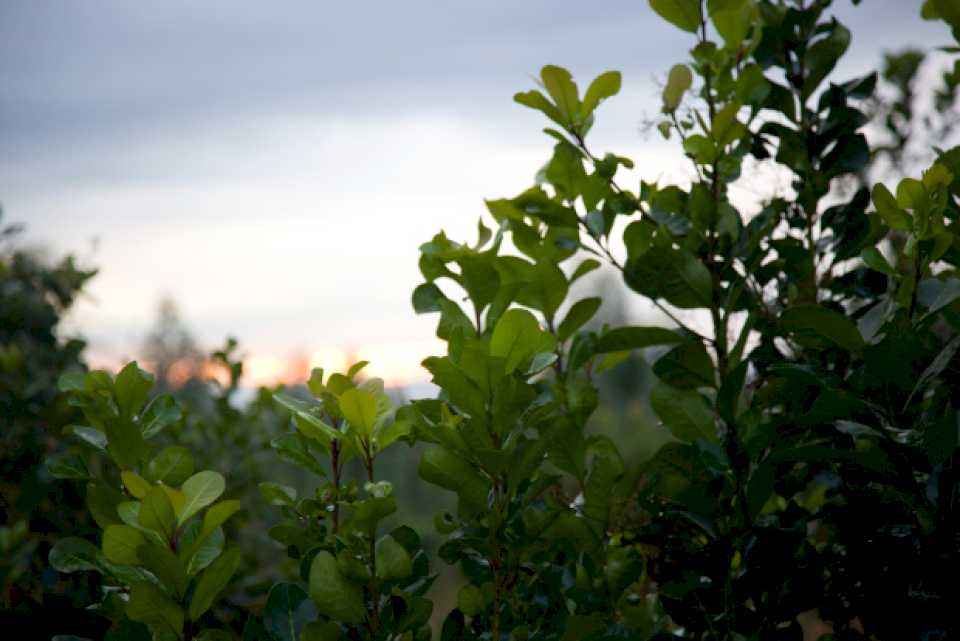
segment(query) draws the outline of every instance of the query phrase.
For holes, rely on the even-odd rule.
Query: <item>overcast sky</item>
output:
[[[529,88],[543,63],[564,64],[584,87],[594,75],[613,67],[624,72],[623,94],[600,108],[595,147],[633,156],[646,179],[684,180],[688,173],[676,148],[642,132],[642,123],[659,109],[657,81],[691,46],[688,37],[654,17],[643,0],[463,1],[157,2],[4,0],[0,5],[0,198],[7,222],[26,222],[28,242],[56,254],[71,251],[102,270],[71,320],[71,328],[90,338],[92,354],[103,359],[134,356],[164,294],[172,297],[201,343],[212,347],[234,333],[265,371],[295,354],[331,361],[345,348],[374,359],[374,371],[401,380],[431,347],[435,318],[414,316],[408,294],[419,281],[417,247],[440,228],[467,240],[484,208],[481,199],[514,195],[526,187],[551,152],[542,117],[511,102],[512,93]],[[835,78],[840,81],[876,66],[882,51],[906,46],[933,47],[946,41],[946,28],[919,20],[919,0],[865,0],[858,9],[842,0],[836,10],[855,35],[850,53]]]

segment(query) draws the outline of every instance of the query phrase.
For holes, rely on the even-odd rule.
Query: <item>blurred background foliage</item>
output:
[[[38,639],[67,628],[82,636],[98,637],[105,625],[84,605],[96,601],[99,580],[94,573],[59,574],[46,563],[50,546],[62,533],[91,538],[96,531],[83,504],[82,489],[75,483],[55,482],[41,462],[51,453],[68,447],[58,428],[78,418],[56,386],[63,372],[86,369],[83,340],[64,335],[60,324],[97,270],[80,266],[72,256],[54,260],[18,243],[19,226],[0,227],[0,583],[2,587],[0,629],[20,629],[29,622]],[[296,574],[281,546],[268,536],[269,525],[278,521],[277,508],[266,505],[256,484],[268,478],[310,494],[315,482],[294,466],[278,462],[269,442],[288,429],[292,417],[271,399],[275,389],[251,389],[243,385],[242,349],[233,338],[209,354],[198,344],[180,318],[173,300],[160,303],[155,326],[143,341],[140,361],[156,375],[157,392],[171,392],[184,407],[184,417],[164,438],[190,448],[197,456],[197,468],[217,470],[229,478],[233,496],[242,502],[245,517],[232,522],[228,536],[241,545],[244,563],[218,616],[239,630],[249,611],[258,612],[271,584]],[[871,162],[850,190],[917,172],[933,158],[932,144],[945,147],[960,123],[957,105],[960,67],[951,68],[915,49],[884,55],[879,89],[866,107],[870,115]],[[633,465],[649,459],[671,437],[659,426],[649,406],[650,365],[659,354],[635,355],[599,376],[600,405],[592,420],[593,432],[610,435],[623,446],[624,459]],[[415,448],[394,448],[377,463],[384,479],[392,481],[400,512],[392,518],[409,524],[425,534],[425,547],[432,552],[440,542],[431,525],[436,512],[453,508],[449,494],[420,481],[414,472],[421,453]],[[631,323],[620,285],[599,279],[593,283],[607,303],[593,324],[619,326]],[[435,561],[442,576],[432,590],[438,613],[448,611],[455,595],[453,567]],[[396,401],[403,400],[403,390],[392,390]]]

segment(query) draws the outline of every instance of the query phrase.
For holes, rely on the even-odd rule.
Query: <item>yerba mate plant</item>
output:
[[[441,393],[394,410],[379,381],[358,379],[363,364],[327,378],[317,369],[307,384],[311,397],[280,393],[275,398],[293,414],[295,429],[272,444],[280,457],[317,475],[319,487],[307,497],[265,478],[263,497],[282,508],[283,520],[270,531],[299,567],[299,581],[274,586],[261,617],[245,626],[244,640],[429,639],[431,571],[417,532],[404,525],[387,530],[382,522],[397,509],[390,484],[377,478],[376,456],[401,440],[423,447],[417,475],[456,496],[456,511],[436,514],[440,561],[456,565],[464,576],[452,611],[442,614],[441,641],[610,641],[616,639],[943,639],[958,635],[951,585],[958,573],[960,397],[960,148],[935,150],[937,159],[919,178],[854,190],[871,158],[863,103],[874,93],[876,74],[836,82],[831,75],[852,40],[850,32],[828,13],[830,0],[650,0],[653,11],[690,38],[690,58],[668,70],[658,131],[681,146],[694,176],[689,184],[665,185],[634,178],[630,158],[594,150],[589,135],[602,103],[620,91],[621,74],[605,72],[581,91],[567,70],[544,66],[539,86],[514,99],[546,117],[554,151],[531,187],[515,197],[489,201],[475,241],[456,242],[441,231],[419,249],[423,283],[412,293],[415,312],[435,315],[446,351],[423,362]],[[107,530],[101,547],[68,539],[50,559],[61,570],[100,569],[116,579],[101,608],[119,621],[110,638],[217,638],[203,615],[234,569],[227,551],[203,570],[196,559],[228,512],[209,476],[177,467],[172,478],[144,447],[156,414],[176,418],[161,400],[141,412],[150,385],[129,366],[115,381],[98,373],[72,383],[93,427],[73,430],[116,460],[123,474],[88,491],[91,510]],[[656,380],[648,402],[673,439],[646,462],[625,460],[613,439],[593,433],[590,419],[599,401],[595,380],[637,350],[650,360]],[[605,301],[595,295],[571,300],[571,286],[604,264],[621,275],[626,291],[659,308],[670,323],[598,328],[590,323]],[[767,194],[753,210],[730,195],[747,168],[761,162],[790,179],[788,191]],[[927,0],[922,15],[946,22],[960,41],[960,11],[952,0]],[[66,459],[67,476],[86,476],[86,469]],[[363,472],[360,483],[344,472],[351,459]]]

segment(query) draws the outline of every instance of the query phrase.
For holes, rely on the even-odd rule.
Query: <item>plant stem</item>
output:
[[[379,627],[379,607],[380,595],[377,575],[376,556],[376,525],[371,525],[369,532],[369,554],[371,579],[368,587],[370,592],[371,600],[370,625],[371,637],[375,637],[377,631]],[[365,452],[364,461],[367,473],[368,481],[374,483],[374,457],[368,444],[364,444]]]
[[[333,498],[333,512],[332,517],[333,523],[332,530],[334,534],[338,533],[339,527],[340,507],[339,503],[340,483],[340,463],[339,459],[340,449],[339,443],[335,438],[331,443],[331,466],[333,478],[334,493]]]

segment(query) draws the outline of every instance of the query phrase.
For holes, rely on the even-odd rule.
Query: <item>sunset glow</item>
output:
[[[242,387],[253,387],[302,384],[308,379],[313,368],[323,368],[326,376],[334,372],[342,372],[358,361],[370,361],[364,370],[364,376],[382,378],[388,388],[397,388],[428,382],[431,376],[420,364],[423,359],[431,355],[444,353],[446,347],[439,339],[433,340],[375,344],[350,348],[331,346],[319,347],[308,355],[251,350],[242,352],[243,370]],[[224,367],[210,361],[198,363],[182,358],[168,368],[167,378],[173,385],[181,385],[191,378],[213,379],[224,385],[229,381]],[[92,369],[116,370],[128,360],[128,355],[92,350],[89,358]],[[155,370],[153,363],[143,361],[143,366],[149,370]]]

